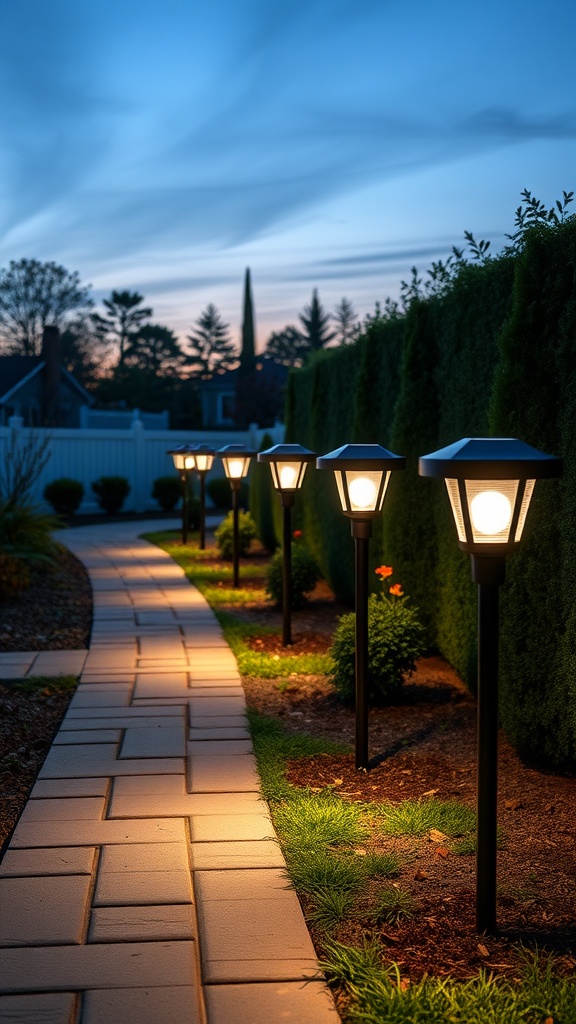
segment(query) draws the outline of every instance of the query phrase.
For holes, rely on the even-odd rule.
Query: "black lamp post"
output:
[[[498,707],[499,587],[505,578],[505,556],[519,546],[536,479],[558,476],[561,471],[561,461],[518,440],[506,438],[466,438],[419,459],[419,473],[424,476],[445,478],[456,526],[460,548],[471,555],[472,580],[478,585],[477,825],[476,927],[479,932],[495,933],[496,927]]]
[[[182,544],[187,544],[188,528],[188,489],[187,480],[188,472],[194,468],[194,454],[195,448],[192,446],[183,444],[167,451],[167,454],[172,456],[175,468],[179,472],[182,486]]]
[[[205,550],[205,479],[212,466],[215,455],[215,451],[207,445],[197,445],[194,450],[194,467],[199,476],[200,482],[200,527],[199,546],[200,550]]]
[[[228,477],[232,490],[233,526],[233,587],[237,588],[239,584],[239,494],[241,482],[247,475],[250,465],[250,460],[256,455],[255,451],[241,444],[230,444],[217,451],[216,455],[222,459],[226,476]]]
[[[296,492],[302,485],[307,465],[316,458],[315,454],[298,444],[278,444],[258,455],[258,462],[269,462],[274,487],[279,494],[283,508],[283,626],[282,641],[284,646],[292,644],[291,627],[292,585],[291,574],[291,509],[294,504]]]
[[[368,555],[369,539],[372,533],[372,521],[378,516],[382,509],[391,471],[405,468],[405,458],[394,454],[377,444],[349,444],[317,459],[317,468],[334,470],[343,512],[351,521],[351,532],[355,542],[355,683],[356,705],[355,734],[356,768],[365,770],[369,768],[368,745],[368,588]]]

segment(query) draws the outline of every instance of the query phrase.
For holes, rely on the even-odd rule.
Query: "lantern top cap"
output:
[[[184,454],[189,453],[196,452],[198,446],[184,443],[183,444],[177,445],[172,448],[167,450],[166,454],[172,455],[177,454]]]
[[[200,444],[195,446],[194,447],[194,452],[198,454],[202,454],[206,455],[210,454],[215,455],[215,450],[212,446],[205,444]]]
[[[513,438],[464,438],[431,454],[419,458],[419,474],[423,476],[478,480],[531,479],[547,478],[559,476],[562,470],[561,459],[542,452],[523,442]]]
[[[347,444],[331,452],[318,458],[316,464],[318,469],[379,471],[404,469],[406,464],[405,457],[397,455],[377,444]]]
[[[317,455],[299,444],[277,444],[272,447],[262,452],[258,453],[258,462],[268,462],[270,463],[279,461],[286,462],[297,462],[306,463],[314,461]]]
[[[238,455],[249,456],[257,455],[256,454],[255,450],[248,448],[246,445],[238,443],[234,443],[223,446],[221,449],[218,449],[215,454],[223,458],[233,457]]]

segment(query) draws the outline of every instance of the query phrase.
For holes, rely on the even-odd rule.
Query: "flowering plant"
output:
[[[368,603],[368,695],[372,703],[389,703],[398,693],[405,677],[411,674],[415,667],[415,661],[424,652],[424,631],[414,610],[406,606],[407,598],[400,583],[390,583],[395,570],[389,566],[383,565],[374,570],[384,585],[382,594],[371,594]],[[355,613],[350,613],[341,617],[335,633],[331,653],[334,663],[332,674],[334,683],[344,700],[353,700],[355,687]]]

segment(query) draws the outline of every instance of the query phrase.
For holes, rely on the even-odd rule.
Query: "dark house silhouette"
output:
[[[54,327],[45,327],[43,335],[41,356],[0,355],[0,425],[6,425],[11,416],[21,416],[25,426],[44,426],[78,428],[80,424],[80,407],[94,405],[94,399],[61,363],[60,354],[60,338],[58,329]]]

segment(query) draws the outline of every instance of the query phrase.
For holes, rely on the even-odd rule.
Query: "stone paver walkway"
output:
[[[79,528],[61,532],[60,538],[87,566],[94,593],[94,619],[89,653],[82,652],[81,680],[0,866],[0,1023],[85,1024],[339,1024],[330,994],[318,974],[314,951],[295,893],[287,887],[283,862],[266,804],[262,802],[237,665],[204,598],[165,553],[138,538],[151,524],[132,523]]]

